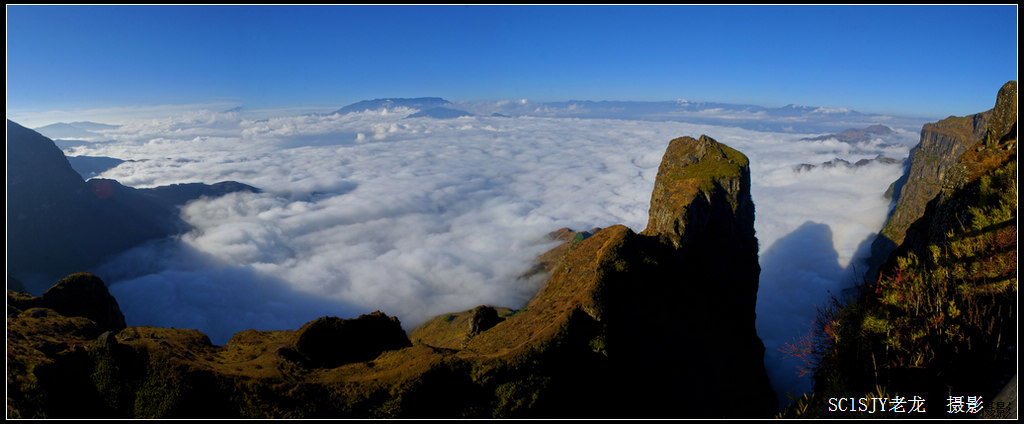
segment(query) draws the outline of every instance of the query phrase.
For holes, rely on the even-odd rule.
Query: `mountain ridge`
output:
[[[148,240],[170,236],[184,231],[188,225],[178,217],[178,207],[190,200],[206,195],[218,195],[233,191],[259,191],[253,187],[234,182],[219,183],[214,185],[180,185],[147,189],[134,189],[108,179],[92,179],[86,182],[51,139],[8,120],[7,125],[7,150],[8,166],[7,191],[8,207],[7,212],[8,244],[19,248],[7,250],[8,274],[22,281],[27,289],[37,293],[49,287],[48,282],[74,272],[94,269],[106,258]]]

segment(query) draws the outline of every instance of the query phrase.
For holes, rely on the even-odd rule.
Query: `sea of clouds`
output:
[[[882,194],[901,175],[903,166],[874,163],[858,168],[834,167],[794,172],[799,163],[819,164],[838,157],[853,162],[881,154],[902,160],[917,141],[919,128],[900,128],[888,139],[853,145],[833,140],[799,140],[822,133],[772,132],[685,122],[533,116],[477,116],[452,119],[404,118],[415,110],[398,109],[327,115],[310,115],[255,119],[238,112],[193,112],[164,119],[134,120],[102,133],[108,142],[83,143],[65,150],[70,155],[106,156],[129,160],[101,175],[131,186],[148,187],[177,183],[234,180],[261,188],[263,193],[240,193],[188,203],[180,214],[195,230],[174,239],[156,241],[124,253],[100,270],[130,324],[201,329],[217,344],[225,344],[233,333],[247,329],[294,329],[322,315],[349,317],[378,310],[398,316],[407,330],[437,315],[485,304],[518,307],[526,303],[544,282],[542,277],[522,278],[534,258],[555,245],[544,235],[561,227],[583,229],[623,224],[638,232],[646,226],[650,195],[661,158],[671,138],[705,134],[745,153],[750,159],[762,269],[757,312],[758,331],[767,348],[766,365],[779,396],[810,390],[809,378],[796,378],[797,363],[777,350],[807,331],[816,307],[855,283],[854,269],[885,218],[890,203]]]

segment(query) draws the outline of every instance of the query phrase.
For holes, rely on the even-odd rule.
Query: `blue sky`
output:
[[[587,100],[695,100],[780,106],[791,103],[813,106],[846,107],[860,111],[934,117],[975,113],[992,107],[998,86],[1017,77],[1017,6],[315,6],[7,6],[7,116],[43,111],[231,102],[247,108],[336,107],[370,98],[438,96],[451,100],[493,100],[526,98],[532,101]]]

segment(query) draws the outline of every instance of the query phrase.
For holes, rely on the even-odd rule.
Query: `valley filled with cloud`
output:
[[[242,192],[190,202],[180,214],[195,229],[177,238],[153,242],[121,254],[98,271],[118,300],[129,324],[200,329],[221,345],[236,331],[292,329],[323,315],[348,317],[379,310],[399,317],[407,331],[434,316],[486,304],[516,308],[525,304],[544,282],[543,276],[523,277],[535,257],[556,245],[545,234],[565,226],[577,230],[623,224],[638,232],[646,226],[650,196],[661,158],[671,138],[705,134],[746,154],[750,160],[762,268],[757,311],[758,332],[766,346],[765,362],[779,396],[811,389],[809,380],[796,378],[797,361],[785,358],[777,349],[807,331],[817,306],[855,283],[858,264],[890,208],[884,192],[902,173],[902,162],[918,139],[919,121],[891,118],[894,134],[850,144],[833,138],[803,140],[833,131],[879,123],[877,117],[842,114],[829,122],[827,110],[802,110],[786,115],[755,110],[727,127],[725,108],[695,110],[687,116],[668,117],[659,109],[618,112],[632,119],[612,119],[571,109],[524,109],[523,101],[454,105],[475,115],[449,119],[408,116],[418,111],[400,107],[349,113],[256,117],[239,110],[186,112],[166,118],[129,120],[118,126],[93,129],[96,140],[62,144],[68,156],[103,156],[126,161],[99,175],[138,188],[180,183],[233,180],[261,188],[261,193]],[[800,164],[819,165],[837,158],[851,162],[880,156],[897,159],[894,164],[875,161],[859,166],[817,166],[798,172]],[[716,120],[696,119],[702,113]]]

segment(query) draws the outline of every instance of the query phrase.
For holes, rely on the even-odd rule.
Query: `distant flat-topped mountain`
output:
[[[52,284],[56,279],[69,273],[94,269],[106,258],[149,240],[170,236],[187,230],[187,224],[178,217],[178,206],[204,195],[214,196],[233,191],[259,191],[253,187],[233,182],[214,184],[185,184],[149,189],[134,189],[108,179],[93,179],[86,182],[50,138],[7,120],[7,212],[8,274],[21,281],[30,292],[38,292]]]
[[[424,97],[420,98],[387,98],[361,101],[341,108],[331,113],[345,114],[355,112],[361,112],[369,110],[378,110],[382,109],[389,110],[400,107],[422,110],[426,110],[450,105],[452,103],[439,97]]]
[[[65,123],[61,122],[35,128],[36,131],[52,139],[88,139],[103,136],[94,131],[99,131],[119,128],[119,126],[86,121],[75,121],[77,122]]]

